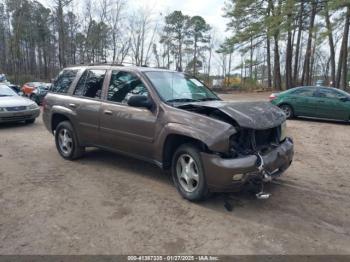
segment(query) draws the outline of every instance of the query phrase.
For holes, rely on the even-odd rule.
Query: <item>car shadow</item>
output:
[[[79,160],[80,164],[89,165],[96,167],[116,169],[127,172],[131,177],[130,179],[136,179],[142,177],[149,179],[155,180],[176,191],[173,182],[170,171],[164,171],[151,163],[114,153],[95,148],[89,148],[82,159]],[[234,211],[236,208],[240,208],[246,206],[257,206],[262,204],[265,200],[258,200],[255,195],[251,190],[251,187],[246,187],[242,191],[234,193],[212,193],[205,201],[197,202],[195,204],[202,207],[211,209],[220,212]],[[275,190],[278,185],[272,184],[267,184],[265,187],[265,192],[274,194]]]
[[[123,171],[128,172],[128,175],[133,176],[140,176],[149,178],[157,180],[172,187],[172,180],[171,176],[169,172],[163,171],[155,165],[150,163],[120,154],[111,152],[96,148],[88,148],[85,153],[83,158],[79,159],[79,162],[85,164],[101,166],[106,166],[112,168],[116,168]]]
[[[287,121],[297,121],[306,122],[323,123],[336,124],[343,125],[345,126],[350,124],[350,122],[347,122],[339,120],[323,119],[316,118],[304,117],[298,117],[294,118]]]
[[[8,123],[0,123],[0,130],[3,129],[16,129],[25,127],[29,127],[35,125],[35,123],[33,124],[27,124],[24,122],[12,122]]]

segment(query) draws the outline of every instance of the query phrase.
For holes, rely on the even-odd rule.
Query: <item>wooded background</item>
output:
[[[213,79],[225,79],[220,83],[229,86],[235,85],[242,88],[252,86],[272,87],[276,89],[286,89],[301,85],[311,85],[317,80],[323,80],[328,84],[345,90],[348,86],[349,74],[349,40],[350,0],[232,0],[223,2],[223,14],[227,20],[227,36],[225,40],[200,16],[190,16],[176,10],[167,14],[156,14],[149,9],[141,8],[130,8],[128,0],[91,0],[79,1],[79,9],[73,0],[46,0],[51,4],[46,6],[35,0],[0,0],[0,73],[6,73],[13,82],[22,83],[26,81],[43,80],[47,81],[56,76],[60,69],[70,65],[111,62],[117,64],[130,63],[185,71],[197,76],[211,84]],[[232,77],[240,80],[233,85]]]

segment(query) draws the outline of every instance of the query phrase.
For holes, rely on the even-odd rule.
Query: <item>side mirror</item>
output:
[[[24,94],[21,90],[20,92],[18,92],[19,97],[20,96],[24,96]]]
[[[129,106],[138,107],[143,107],[149,109],[151,109],[153,104],[152,103],[150,99],[146,96],[140,95],[134,95],[129,98],[128,103]]]

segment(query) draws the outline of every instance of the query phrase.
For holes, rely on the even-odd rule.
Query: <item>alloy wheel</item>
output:
[[[64,128],[63,128],[59,131],[58,140],[59,146],[62,152],[66,155],[70,155],[73,149],[73,140],[69,130]]]
[[[198,187],[199,183],[199,179],[198,168],[196,163],[194,159],[188,154],[183,154],[181,155],[180,155],[177,161],[176,168],[176,172],[178,180],[180,185],[185,191],[190,193],[195,191]]]

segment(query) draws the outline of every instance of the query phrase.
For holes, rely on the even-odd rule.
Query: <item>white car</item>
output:
[[[9,122],[19,122],[23,121],[28,124],[34,123],[36,118],[40,115],[40,109],[36,103],[27,98],[20,96],[9,87],[6,85],[0,84],[0,123]]]

